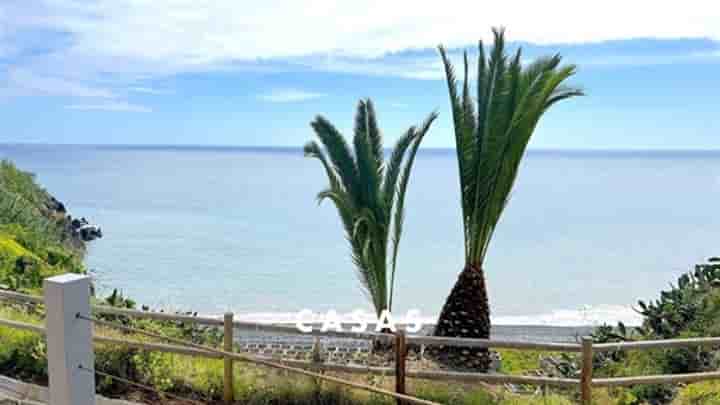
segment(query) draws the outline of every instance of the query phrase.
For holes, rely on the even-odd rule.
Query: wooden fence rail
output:
[[[425,336],[406,336],[407,343],[416,345],[433,346],[461,347],[465,348],[469,347],[476,348],[478,347],[487,348],[527,350],[561,352],[580,352],[582,347],[578,344],[568,343],[556,343],[536,342],[505,340],[460,338]]]
[[[704,346],[720,346],[720,338],[714,337],[704,338],[690,338],[680,339],[658,340],[636,341],[620,342],[614,343],[594,344],[593,349],[598,352],[603,352],[621,350],[641,350],[677,348],[682,348]]]
[[[180,322],[208,326],[225,327],[226,323],[224,319],[220,318],[168,313],[164,312],[143,311],[100,305],[92,305],[93,313],[108,315],[125,316],[129,318],[158,320],[159,321]],[[390,344],[395,337],[391,334],[364,332],[338,331],[322,331],[314,329],[310,332],[302,334],[312,336],[320,336],[366,340],[373,340]],[[297,334],[302,333],[294,326],[277,325],[234,320],[232,324],[234,328],[261,332],[291,334]],[[43,304],[43,297],[19,293],[11,291],[0,290],[0,299],[36,304]]]
[[[425,336],[406,336],[402,331],[397,334],[366,333],[313,330],[309,333],[303,333],[291,326],[272,325],[234,320],[232,314],[227,314],[223,319],[217,318],[124,309],[95,305],[91,308],[95,314],[118,315],[134,318],[190,323],[211,326],[224,327],[225,333],[224,350],[232,351],[233,328],[274,333],[296,334],[370,340],[394,344],[396,362],[395,367],[378,367],[332,364],[298,360],[273,360],[291,367],[308,370],[396,377],[396,393],[404,394],[405,388],[405,378],[411,378],[444,381],[481,382],[492,384],[510,384],[563,387],[580,389],[582,405],[591,404],[592,387],[607,387],[670,383],[686,383],[720,379],[720,371],[688,374],[658,375],[615,378],[592,378],[592,362],[594,353],[622,350],[641,350],[712,346],[720,346],[720,338],[713,337],[593,344],[590,338],[582,338],[582,344],[568,343],[550,343],[503,340],[452,338]],[[459,347],[475,347],[541,351],[579,353],[582,359],[582,371],[579,379],[462,372],[420,370],[406,370],[407,345]],[[216,359],[224,359],[226,368],[224,397],[226,401],[232,401],[232,358],[219,353],[185,346],[127,340],[96,335],[92,337],[96,344],[123,345],[137,349]],[[43,304],[43,298],[9,291],[0,290],[0,299],[39,304]],[[15,321],[0,319],[0,326],[29,331],[43,335],[47,332],[44,327]],[[272,360],[268,357],[257,356],[258,359]]]
[[[405,375],[412,378],[442,380],[448,381],[483,382],[498,384],[512,383],[517,384],[527,384],[561,386],[578,386],[579,380],[575,379],[562,379],[546,377],[524,376],[462,372],[432,371],[416,371],[408,370]],[[162,352],[213,359],[223,359],[224,355],[184,346],[136,341],[95,335],[92,339],[98,344],[123,345],[143,350]],[[279,361],[286,364],[303,368],[355,374],[369,374],[381,376],[394,376],[396,372],[394,367],[377,367],[323,363],[284,359]],[[43,335],[47,334],[45,328],[36,325],[0,319],[0,325],[12,328],[34,332]]]
[[[406,340],[407,344],[429,346],[501,348],[524,350],[534,350],[564,352],[581,352],[580,344],[568,343],[554,343],[501,340],[442,337],[407,335]],[[300,334],[308,336],[315,336],[377,341],[384,343],[392,343],[395,338],[393,334],[365,332],[337,331],[323,331],[315,329],[306,333],[301,332],[294,326],[277,325],[234,320],[232,325],[238,329],[272,333],[293,334]],[[99,305],[92,305],[93,313],[109,315],[125,316],[129,318],[188,323],[209,326],[225,327],[226,323],[224,319],[218,318],[160,312],[142,311]],[[0,290],[0,298],[37,304],[43,304],[42,297]]]

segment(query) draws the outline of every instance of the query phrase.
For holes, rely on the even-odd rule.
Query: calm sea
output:
[[[318,206],[314,196],[327,182],[317,161],[303,158],[300,149],[56,146],[0,145],[0,155],[37,174],[38,180],[67,205],[74,216],[84,216],[103,227],[105,238],[90,244],[87,262],[103,292],[116,288],[143,304],[213,314],[231,310],[249,319],[286,320],[303,308],[322,313],[332,308],[341,313],[370,308],[357,282],[334,208],[328,203]],[[497,230],[486,265],[494,318],[497,323],[518,324],[575,325],[637,318],[630,308],[638,298],[650,299],[698,261],[720,253],[720,152],[579,152],[531,151],[525,161],[510,204]],[[429,150],[420,153],[407,198],[406,226],[399,257],[396,312],[415,308],[430,318],[439,311],[463,264],[456,163],[453,150]]]

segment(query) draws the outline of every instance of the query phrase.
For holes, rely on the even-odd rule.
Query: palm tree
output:
[[[386,309],[391,310],[398,250],[402,232],[405,195],[415,157],[421,143],[437,115],[432,112],[420,127],[410,127],[398,140],[387,163],[384,158],[381,133],[378,127],[374,107],[369,99],[359,101],[356,115],[352,149],[337,129],[324,117],[318,116],[311,124],[320,142],[310,141],[304,147],[304,155],[319,159],[329,180],[329,186],[317,194],[318,202],[327,199],[331,200],[336,207],[350,245],[352,257],[360,281],[373,305],[378,316]]]
[[[468,57],[464,53],[464,79],[460,95],[453,68],[444,48],[439,47],[448,84],[454,129],[460,183],[465,255],[465,265],[444,305],[434,332],[435,336],[481,338],[490,338],[490,314],[483,265],[495,228],[507,203],[527,145],[542,115],[556,102],[584,94],[579,90],[562,84],[577,71],[574,65],[560,66],[561,56],[542,57],[527,65],[521,64],[521,48],[512,56],[506,55],[504,29],[493,29],[494,45],[487,59],[485,53],[483,43],[479,43],[476,99],[471,95],[468,80]],[[488,351],[483,349],[443,350],[443,360],[460,365],[486,369],[489,364]]]

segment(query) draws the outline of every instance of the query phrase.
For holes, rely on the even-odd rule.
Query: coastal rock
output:
[[[66,209],[65,205],[54,197],[50,195],[49,206],[50,209],[62,214],[66,213]]]
[[[67,221],[69,221],[70,226],[70,230],[73,236],[83,242],[88,242],[92,241],[96,239],[102,238],[103,234],[101,229],[98,225],[90,224],[86,218],[73,218],[69,214],[67,217]]]
[[[78,233],[81,239],[85,242],[89,242],[96,239],[102,238],[102,231],[100,227],[95,225],[84,225],[78,229]]]
[[[66,205],[62,202],[43,189],[40,189],[41,196],[38,208],[44,217],[58,225],[64,237],[63,239],[70,247],[79,252],[84,252],[86,247],[85,243],[103,237],[102,229],[97,225],[91,224],[85,217],[77,218],[73,218],[68,212]]]

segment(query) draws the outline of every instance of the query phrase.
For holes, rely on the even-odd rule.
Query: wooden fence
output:
[[[227,353],[233,350],[233,329],[238,328],[264,332],[372,340],[394,345],[395,367],[379,367],[322,363],[298,360],[266,358],[298,369],[396,377],[396,393],[405,394],[405,382],[407,378],[473,383],[478,382],[493,384],[511,384],[576,388],[580,390],[582,404],[590,405],[593,387],[610,387],[668,383],[687,383],[720,379],[720,372],[704,372],[688,374],[660,375],[613,378],[592,378],[593,353],[623,350],[639,350],[681,348],[704,346],[720,346],[720,338],[698,338],[593,344],[592,339],[588,337],[582,338],[581,343],[552,343],[500,340],[455,338],[405,335],[402,331],[395,334],[365,333],[314,330],[304,334],[293,327],[256,323],[234,320],[232,314],[228,313],[222,319],[216,318],[123,309],[96,305],[91,308],[95,314],[120,315],[131,318],[193,323],[200,325],[221,327],[225,330],[223,346]],[[583,359],[580,378],[561,378],[551,377],[426,370],[408,370],[406,359],[408,345],[458,347],[479,347],[491,349],[505,349],[576,353]],[[232,402],[232,381],[233,358],[219,353],[186,346],[135,341],[93,335],[94,342],[102,344],[123,345],[145,350],[216,359],[224,359],[224,400]],[[0,290],[0,299],[39,304],[44,302],[41,297]],[[36,325],[0,319],[0,326],[26,330],[45,335],[46,329]]]

